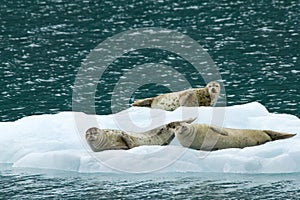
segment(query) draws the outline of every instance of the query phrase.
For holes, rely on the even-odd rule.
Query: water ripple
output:
[[[1,98],[0,121],[11,121],[26,116],[39,113],[53,113],[72,109],[72,91],[76,74],[83,60],[94,47],[107,38],[123,31],[143,27],[162,27],[172,29],[188,35],[197,41],[207,50],[219,68],[226,88],[228,105],[239,104],[254,101],[258,101],[264,104],[271,112],[288,113],[300,116],[299,109],[300,94],[298,85],[300,81],[298,60],[299,56],[299,3],[295,0],[287,2],[281,1],[273,1],[268,4],[263,2],[221,1],[162,1],[98,2],[76,0],[72,2],[56,1],[15,1],[3,0],[0,9],[0,55],[1,59],[0,68],[1,85],[0,90]],[[104,83],[99,82],[95,98],[99,100],[95,106],[98,114],[111,114],[110,99],[114,87],[120,77],[134,66],[150,62],[165,64],[171,66],[187,77],[192,86],[197,87],[206,85],[203,80],[188,63],[178,56],[161,51],[154,51],[148,50],[133,52],[118,59],[111,66],[114,70],[108,73],[104,79]],[[151,86],[147,92],[149,96],[156,95],[159,91]],[[137,91],[135,95],[137,99],[143,97],[141,92]],[[105,89],[99,83],[104,84]]]
[[[0,181],[1,185],[0,190],[1,198],[35,199],[46,198],[66,198],[79,199],[83,198],[96,199],[110,199],[114,198],[131,199],[143,199],[147,198],[154,199],[160,198],[177,199],[190,199],[201,198],[210,199],[214,198],[231,199],[239,199],[243,198],[260,199],[284,198],[295,197],[300,194],[299,185],[300,187],[299,174],[283,175],[252,175],[222,174],[222,175],[206,173],[202,174],[192,173],[179,174],[143,175],[79,175],[64,173],[58,175],[27,175],[23,173],[20,174],[2,174]]]

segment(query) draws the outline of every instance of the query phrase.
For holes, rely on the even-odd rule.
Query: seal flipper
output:
[[[147,98],[145,99],[137,100],[131,104],[131,106],[135,106],[146,107],[151,107],[151,105],[153,101],[154,98]]]
[[[189,124],[193,122],[197,119],[197,118],[198,117],[194,117],[187,119],[180,122],[189,123]]]
[[[285,133],[277,132],[269,130],[263,130],[263,132],[270,136],[271,139],[274,140],[285,139],[295,136],[296,134]]]
[[[127,148],[128,149],[133,148],[131,143],[129,139],[128,140],[128,135],[125,135],[123,132],[122,135],[121,134],[120,139],[124,144]]]
[[[210,129],[216,133],[217,133],[223,136],[228,136],[229,135],[226,131],[221,129],[222,128],[210,126]]]
[[[168,145],[169,145],[174,138],[175,138],[175,134],[173,134],[166,142],[162,144],[163,146]]]

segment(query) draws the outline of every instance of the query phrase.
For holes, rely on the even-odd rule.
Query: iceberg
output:
[[[119,113],[108,115],[88,115],[77,112],[63,112],[56,114],[45,114],[25,117],[14,122],[0,122],[0,163],[11,164],[13,168],[26,168],[60,170],[84,173],[147,173],[154,172],[158,173],[171,172],[207,172],[230,173],[289,173],[300,172],[300,119],[294,115],[269,113],[263,105],[257,102],[225,107],[180,107],[173,112],[139,107],[132,107]],[[112,150],[100,152],[92,152],[85,140],[85,131],[91,127],[107,128],[138,132],[145,131],[173,121],[181,120],[198,117],[193,123],[206,123],[230,128],[265,129],[298,134],[292,138],[270,142],[262,145],[240,149],[233,148],[210,152],[194,150],[182,147],[175,138],[169,146],[142,146],[127,150]]]

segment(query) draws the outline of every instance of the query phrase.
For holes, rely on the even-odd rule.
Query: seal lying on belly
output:
[[[132,105],[133,106],[148,107],[161,109],[165,110],[172,111],[181,106],[191,107],[206,106],[213,106],[216,101],[219,95],[220,91],[220,84],[217,82],[213,81],[213,82],[208,83],[206,87],[204,88],[196,88],[170,93],[164,94],[154,97],[135,101]]]
[[[175,132],[176,137],[182,146],[187,147],[198,150],[204,150],[208,151],[224,149],[229,148],[241,148],[259,145],[263,144],[267,142],[276,140],[289,138],[295,136],[296,134],[285,133],[268,130],[260,130],[240,129],[222,128],[215,126],[211,126],[204,124],[192,124],[182,123],[181,126],[177,126]]]
[[[175,136],[175,128],[181,125],[181,123],[188,124],[196,119],[190,119],[184,121],[172,122],[154,129],[147,131],[143,133],[131,133],[119,130],[105,129],[91,128],[86,131],[86,138],[87,142],[93,151],[97,152],[107,150],[114,150],[121,149],[125,150],[144,145],[167,145],[172,141]]]

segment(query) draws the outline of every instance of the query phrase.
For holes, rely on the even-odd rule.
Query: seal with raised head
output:
[[[135,101],[132,105],[133,106],[148,107],[161,109],[165,110],[172,111],[181,106],[189,107],[208,106],[213,106],[217,100],[218,97],[220,92],[220,85],[218,82],[212,81],[214,82],[210,82],[203,88],[194,88],[186,90],[170,93],[162,94],[158,96]]]
[[[263,130],[241,129],[224,128],[202,124],[193,124],[181,123],[181,126],[177,126],[175,132],[176,137],[182,146],[187,147],[198,150],[203,150],[210,151],[223,149],[230,148],[241,148],[260,145],[268,142],[276,140],[289,138],[295,136],[296,134],[285,133],[281,132],[277,132],[269,130]]]
[[[172,122],[167,124],[142,133],[131,133],[120,130],[106,129],[101,129],[93,127],[87,130],[85,135],[87,142],[93,151],[97,152],[107,150],[114,150],[121,149],[125,150],[144,145],[167,145],[172,141],[175,136],[175,128],[181,125],[181,123],[188,124],[196,119],[189,119],[184,121]]]

